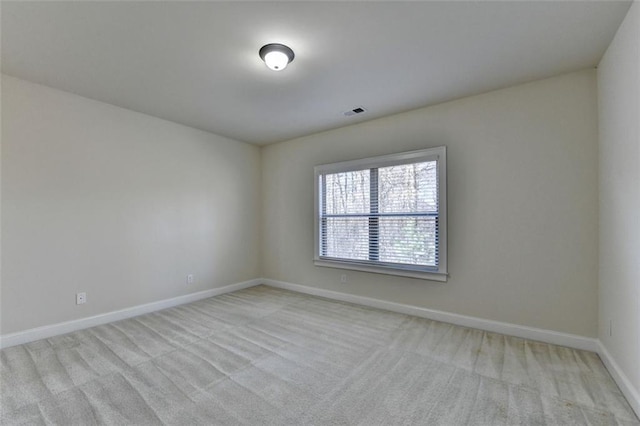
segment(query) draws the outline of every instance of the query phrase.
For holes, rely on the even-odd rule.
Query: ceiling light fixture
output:
[[[259,50],[259,55],[269,68],[275,71],[280,71],[286,68],[289,63],[293,61],[295,55],[292,49],[285,45],[276,43],[272,43],[264,46]]]

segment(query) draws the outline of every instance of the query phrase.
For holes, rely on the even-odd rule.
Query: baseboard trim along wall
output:
[[[597,339],[559,332],[484,319],[393,302],[361,296],[269,279],[262,279],[264,284],[274,287],[327,298],[386,310],[458,325],[533,340],[595,352],[599,351]]]
[[[559,332],[484,319],[372,298],[270,279],[258,278],[172,298],[131,307],[98,315],[21,331],[0,336],[0,349],[83,329],[148,313],[263,284],[273,287],[386,310],[488,331],[497,333],[600,353],[604,351],[606,357],[612,360],[598,339]],[[616,365],[611,360],[610,365]]]
[[[598,339],[479,318],[393,302],[270,279],[255,279],[199,292],[123,309],[85,318],[36,328],[0,336],[0,349],[18,345],[75,331],[144,314],[211,297],[240,290],[262,284],[273,287],[350,303],[362,305],[482,330],[584,350],[598,353],[606,367],[636,413],[640,416],[640,394],[618,365],[602,343]]]
[[[602,341],[598,340],[598,353],[605,366],[626,398],[638,417],[640,417],[640,391],[635,388],[603,344]]]
[[[259,278],[247,281],[241,282],[185,295],[145,304],[84,318],[30,329],[23,331],[0,336],[0,349],[18,345],[67,333],[144,314],[211,297],[255,286],[260,284],[264,281]]]
[[[598,353],[604,364],[638,416],[640,416],[640,395],[606,349],[599,339],[542,329],[489,320],[392,302],[328,290],[297,284],[269,279],[263,279],[262,283],[269,286],[327,298],[386,310],[420,317],[512,336],[554,344]]]

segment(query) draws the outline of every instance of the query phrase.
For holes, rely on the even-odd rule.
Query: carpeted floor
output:
[[[262,286],[253,288],[114,323],[2,350],[1,355],[2,424],[113,425],[194,424],[314,425],[640,425],[637,418],[596,354],[309,296]]]

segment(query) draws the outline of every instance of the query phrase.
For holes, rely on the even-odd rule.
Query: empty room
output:
[[[1,115],[0,256],[0,425],[640,425],[640,6],[639,1],[226,1],[4,1],[0,2]]]

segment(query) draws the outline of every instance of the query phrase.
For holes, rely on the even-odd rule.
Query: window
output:
[[[446,146],[423,150],[325,165],[315,167],[316,204],[315,233],[315,265],[325,266],[445,281],[447,272],[446,253]]]

